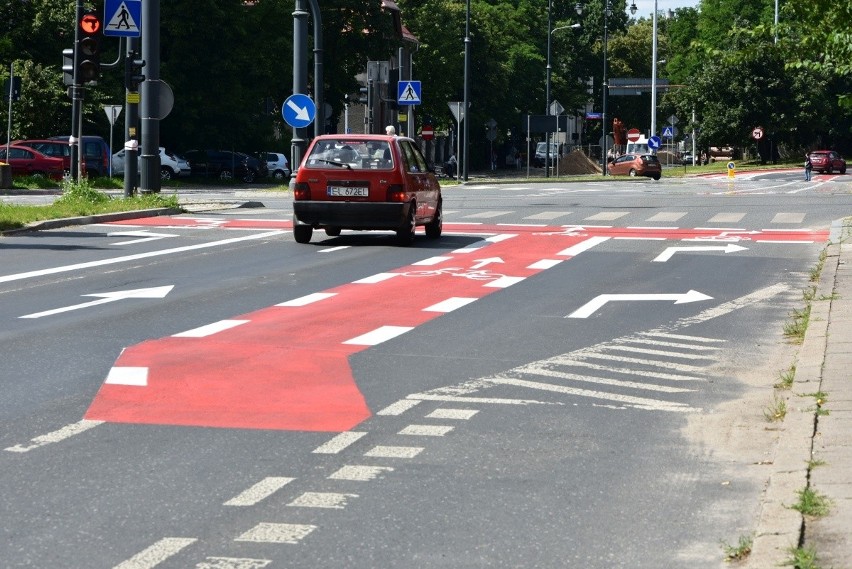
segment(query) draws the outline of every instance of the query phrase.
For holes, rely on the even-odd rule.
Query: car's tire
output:
[[[631,168],[629,172],[629,176],[632,177],[636,177],[637,175],[637,173],[635,169]]]
[[[326,227],[325,230],[326,235],[332,237],[336,237],[340,235],[341,233],[341,228],[337,227]]]
[[[843,175],[846,173],[846,166],[844,165],[839,171],[840,174]]]
[[[273,173],[273,179],[277,181],[282,181],[288,178],[284,171],[279,169],[280,170],[275,170]]]
[[[430,222],[425,225],[425,232],[427,237],[431,239],[436,239],[440,237],[442,233],[442,202],[439,200],[435,214]]]
[[[415,236],[416,220],[415,222],[416,202],[410,202],[409,209],[405,222],[396,232],[396,238],[398,246],[409,246],[413,244]]]
[[[233,172],[229,169],[224,169],[220,171],[219,175],[219,179],[228,181],[233,179]]]
[[[833,168],[830,164],[825,171],[825,173],[831,175],[833,171]]]
[[[313,230],[310,225],[303,225],[295,224],[293,230],[294,239],[298,243],[305,244],[310,242],[312,236]]]
[[[168,181],[172,179],[173,175],[171,168],[167,167],[162,167],[161,170],[161,180],[166,181]]]
[[[247,169],[247,170],[243,176],[241,180],[245,183],[252,183],[255,181],[257,173],[253,170],[251,169]]]
[[[656,181],[660,179],[661,178],[661,174],[655,174],[653,177],[654,180]]]

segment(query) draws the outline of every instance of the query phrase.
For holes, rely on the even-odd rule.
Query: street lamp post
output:
[[[602,160],[603,166],[601,175],[606,176],[608,171],[607,150],[607,102],[608,92],[607,61],[608,19],[612,12],[611,0],[605,0],[603,18],[604,27],[603,44],[603,81],[602,85],[603,89],[602,96],[602,133],[603,137],[602,150]]]
[[[549,0],[548,15],[548,31],[547,52],[546,85],[546,103],[545,114],[548,116],[552,114],[550,108],[551,98],[550,94],[552,69],[551,62],[551,42],[552,34],[559,30],[568,29],[578,29],[582,24],[576,23],[551,29],[552,22],[550,15],[550,6],[553,0]],[[545,157],[545,175],[549,178],[550,158],[550,134],[548,130],[546,134],[546,139],[547,149]],[[581,4],[576,4],[576,9],[579,15],[582,11]]]

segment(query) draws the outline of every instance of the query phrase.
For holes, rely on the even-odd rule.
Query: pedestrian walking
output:
[[[812,163],[808,154],[806,154],[805,159],[804,167],[805,173],[805,181],[810,181],[812,172]]]

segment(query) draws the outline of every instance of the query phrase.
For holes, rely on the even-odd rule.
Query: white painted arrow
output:
[[[294,110],[296,113],[296,118],[300,121],[310,121],[310,116],[307,107],[302,107],[298,106],[295,102],[291,100],[286,101],[287,106]]]
[[[504,263],[503,259],[498,257],[492,257],[494,258],[481,259],[477,259],[475,264],[471,267],[474,269],[478,269],[492,263]]]
[[[102,293],[87,294],[81,296],[88,296],[101,297],[100,299],[88,302],[32,314],[21,316],[18,318],[34,319],[70,311],[131,298],[164,298],[172,289],[174,285],[167,286]]]
[[[138,237],[141,239],[138,239],[113,243],[112,245],[125,245],[136,244],[171,237],[177,237],[176,234],[155,233],[144,230],[140,231],[116,232],[108,233],[108,237]]]
[[[673,300],[675,304],[687,303],[712,299],[712,297],[691,289],[689,292],[678,294],[606,294],[598,296],[567,316],[565,318],[587,318],[610,301],[645,301],[650,300],[654,301]]]
[[[747,248],[732,243],[725,246],[707,246],[685,247],[670,247],[665,250],[652,261],[657,262],[665,262],[671,258],[675,253],[680,252],[718,251],[722,251],[727,254],[729,253],[747,250]]]

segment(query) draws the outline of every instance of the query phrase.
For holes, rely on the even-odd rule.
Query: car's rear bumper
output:
[[[342,202],[320,201],[294,201],[294,213],[297,223],[311,225],[315,227],[337,227],[346,229],[379,230],[394,230],[403,226],[407,218],[411,203],[379,202]]]

